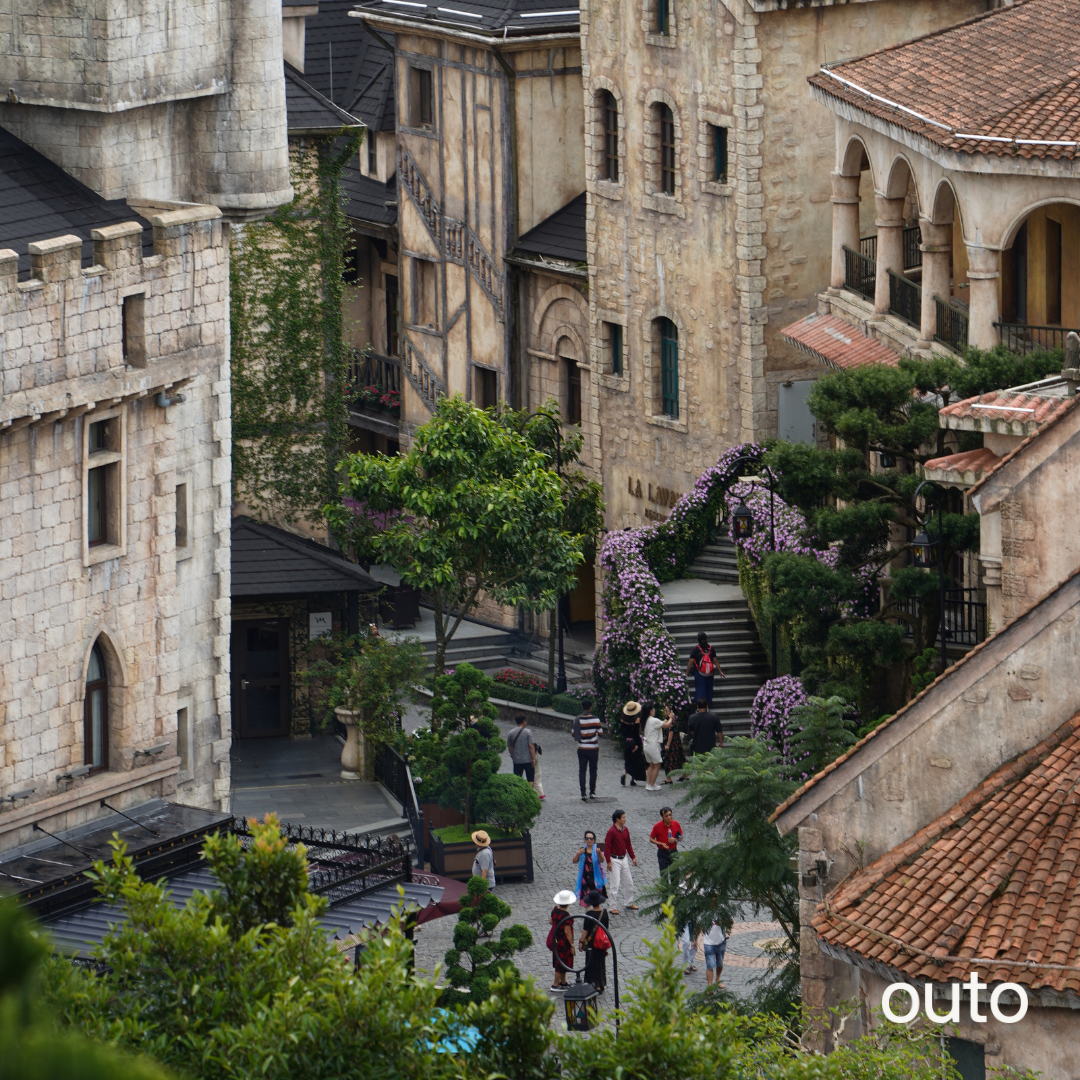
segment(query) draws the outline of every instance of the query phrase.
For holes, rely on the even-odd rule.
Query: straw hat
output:
[[[626,703],[622,711],[624,715],[632,717],[638,715],[643,708],[639,702],[631,700]]]
[[[567,889],[559,891],[553,898],[555,906],[564,907],[574,903],[577,899],[576,893]]]
[[[483,848],[489,847],[491,842],[489,835],[484,830],[479,830],[472,833],[471,838],[474,843]]]

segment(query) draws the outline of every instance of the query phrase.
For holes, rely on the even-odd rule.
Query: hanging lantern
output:
[[[892,453],[883,451],[879,453],[879,461],[882,468],[887,469],[895,468],[895,457]]]
[[[580,974],[577,982],[569,987],[563,997],[568,1030],[574,1031],[588,1031],[596,1025],[599,1013],[599,993],[592,984],[580,981]]]
[[[748,539],[753,533],[753,515],[744,502],[740,502],[740,504],[733,514],[733,540],[742,541]]]
[[[937,564],[937,543],[929,537],[924,527],[915,537],[913,541],[914,559],[914,566],[922,568],[928,568]]]

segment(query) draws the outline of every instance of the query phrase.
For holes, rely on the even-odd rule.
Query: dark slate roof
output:
[[[397,218],[397,190],[396,177],[392,175],[385,182],[363,175],[354,161],[342,172],[341,187],[348,200],[344,211],[350,219],[369,222],[389,227],[395,225]],[[387,202],[395,204],[387,206]]]
[[[576,32],[579,27],[579,8],[577,3],[568,3],[564,0],[458,0],[407,0],[368,0],[357,5],[357,9],[392,17],[453,26],[457,29],[495,36],[522,36],[560,32]]]
[[[383,586],[358,566],[345,560],[341,555],[314,541],[296,536],[281,529],[237,517],[232,524],[232,552],[231,593],[234,597],[249,596],[292,595],[327,592],[376,592]]]
[[[19,277],[29,278],[30,262],[27,243],[73,234],[83,238],[82,265],[86,267],[93,265],[93,246],[90,235],[91,229],[133,221],[143,223],[143,257],[153,255],[153,234],[151,225],[122,200],[106,200],[6,130],[0,128],[0,248],[12,248],[19,254]]]
[[[304,79],[326,97],[363,121],[373,131],[394,131],[394,56],[371,33],[359,19],[350,17],[349,13],[355,6],[355,0],[320,0],[318,15],[307,17],[305,25],[305,62]],[[392,44],[394,35],[381,35]]]
[[[361,126],[361,121],[332,102],[310,85],[296,69],[286,62],[284,66],[288,130],[290,134],[302,134],[335,133],[344,128]]]
[[[540,255],[575,262],[587,262],[586,233],[586,194],[583,193],[519,238],[516,248],[518,252],[533,255]]]

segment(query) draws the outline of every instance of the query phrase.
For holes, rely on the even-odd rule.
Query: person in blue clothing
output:
[[[606,876],[604,870],[603,855],[596,841],[595,833],[588,829],[584,834],[584,843],[575,856],[574,861],[577,866],[576,892],[582,906],[586,906],[586,897],[595,890],[606,896]]]
[[[703,631],[698,633],[698,643],[691,652],[687,672],[694,674],[695,684],[694,700],[704,699],[711,708],[713,700],[715,675],[722,679],[726,678],[717,661],[714,647],[709,644],[706,633]]]

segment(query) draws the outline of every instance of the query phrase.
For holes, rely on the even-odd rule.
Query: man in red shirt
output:
[[[634,902],[634,884],[630,869],[631,861],[636,868],[637,863],[626,823],[626,815],[624,810],[618,809],[612,813],[613,826],[609,829],[605,840],[604,853],[608,871],[610,914],[618,914],[617,901],[621,879],[626,878],[628,910],[638,911],[638,906]]]
[[[660,812],[662,818],[653,828],[650,834],[649,840],[657,849],[660,873],[662,874],[670,864],[674,855],[677,851],[678,842],[683,838],[680,824],[673,817],[673,810],[669,807],[663,807]]]

